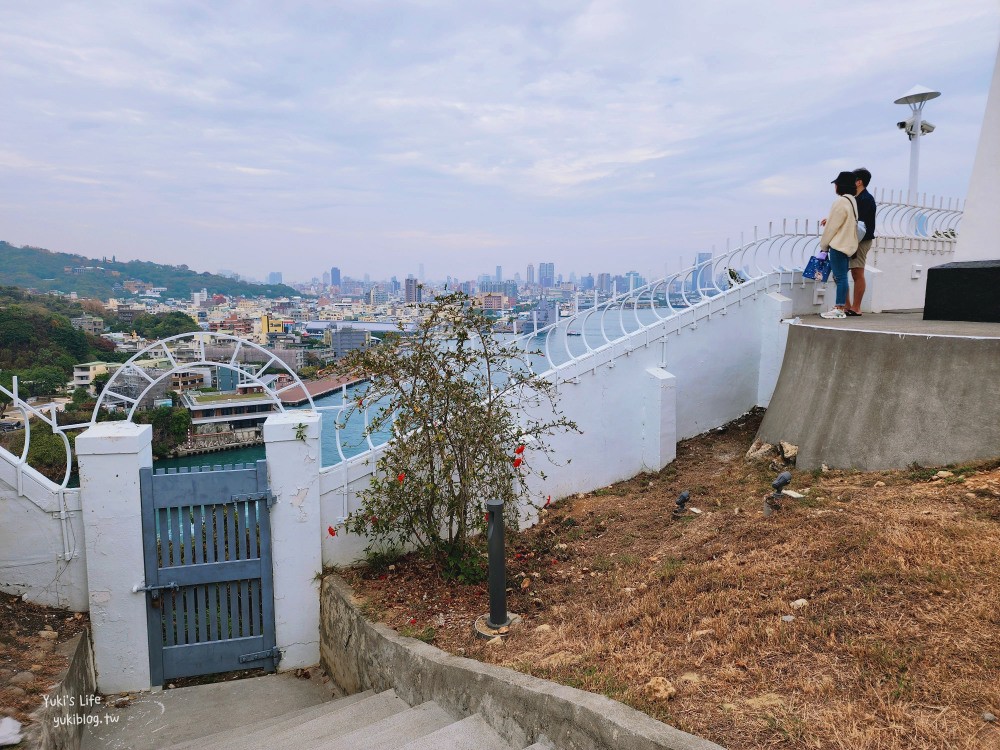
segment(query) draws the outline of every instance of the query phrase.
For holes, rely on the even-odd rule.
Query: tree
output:
[[[383,430],[391,424],[395,436],[379,459],[370,487],[362,492],[362,507],[345,520],[347,530],[370,537],[369,553],[378,545],[399,546],[412,543],[447,564],[460,566],[468,554],[470,539],[485,528],[484,512],[486,499],[503,499],[509,511],[508,523],[517,520],[519,501],[526,498],[525,476],[532,471],[542,457],[550,458],[549,436],[578,428],[558,411],[555,385],[532,372],[526,352],[497,338],[487,317],[471,307],[464,294],[450,294],[422,307],[425,315],[414,335],[388,334],[379,346],[351,352],[336,364],[341,374],[365,372],[371,378],[366,391],[349,411],[370,407],[374,413],[368,432]]]
[[[106,372],[95,375],[92,381],[92,385],[95,393],[99,396],[103,391],[112,376],[112,373]]]

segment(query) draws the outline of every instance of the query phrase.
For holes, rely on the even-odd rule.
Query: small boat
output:
[[[570,330],[571,331],[567,331],[567,336],[580,336],[583,334],[582,333],[578,331],[574,331]]]

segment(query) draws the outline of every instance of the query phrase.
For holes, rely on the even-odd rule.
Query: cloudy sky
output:
[[[472,278],[501,264],[508,278],[531,262],[555,261],[558,274],[635,270],[658,274],[775,219],[824,216],[832,198],[831,180],[839,170],[868,165],[879,187],[905,189],[910,146],[894,124],[909,112],[891,101],[919,83],[944,92],[924,113],[938,128],[921,143],[921,190],[949,196],[965,196],[1000,34],[1000,1],[710,0],[545,0],[530,2],[415,0],[75,2],[41,1],[0,6],[0,239],[65,251],[188,264],[199,270],[235,269],[254,277],[280,269],[288,280],[306,280],[334,264],[350,276],[403,277],[423,263],[428,278]]]

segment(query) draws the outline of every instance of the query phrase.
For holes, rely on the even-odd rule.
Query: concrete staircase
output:
[[[522,750],[508,743],[479,715],[455,716],[431,701],[411,707],[392,690],[376,693],[370,691],[331,699],[330,686],[316,679],[304,680],[288,675],[270,675],[256,678],[138,694],[122,708],[115,708],[112,700],[100,705],[83,737],[82,750],[272,750],[279,747],[306,750]],[[530,746],[531,750],[552,749],[549,744],[537,743]]]
[[[268,750],[285,747],[308,750],[518,750],[506,742],[480,716],[457,717],[450,715],[433,701],[412,707],[398,697],[393,690],[377,693],[366,692],[338,699],[165,747],[164,750]],[[536,742],[530,750],[542,750],[551,746]]]

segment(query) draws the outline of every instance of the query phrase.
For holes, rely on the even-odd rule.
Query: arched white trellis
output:
[[[97,400],[89,423],[72,426],[79,427],[97,423],[101,407],[106,407],[109,400],[114,399],[130,404],[127,417],[130,421],[137,408],[155,387],[175,374],[187,372],[195,368],[208,366],[230,370],[238,374],[242,383],[251,383],[260,387],[280,411],[284,411],[284,404],[280,398],[281,394],[294,388],[301,388],[304,398],[315,409],[311,394],[293,369],[270,351],[248,340],[227,334],[200,331],[180,334],[156,341],[135,354],[112,374]],[[241,366],[241,356],[246,350],[258,353],[263,363],[258,372],[262,375],[276,365],[291,378],[292,382],[278,389],[271,388],[257,373]],[[169,344],[175,345],[190,339],[197,347],[198,358],[194,361],[178,361]],[[233,345],[232,355],[226,360],[212,360],[206,354],[206,341],[211,341],[217,345]],[[138,363],[149,358],[166,359],[170,364],[169,368],[152,376]],[[140,392],[134,396],[122,393],[125,379],[132,373],[145,383]]]

